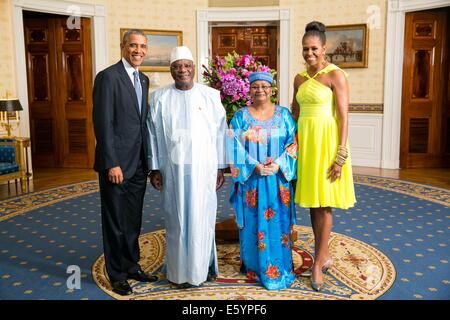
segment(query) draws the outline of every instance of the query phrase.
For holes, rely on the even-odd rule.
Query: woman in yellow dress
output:
[[[347,138],[348,134],[348,116],[349,94],[347,74],[334,64],[328,63],[325,57],[326,47],[325,27],[321,22],[313,21],[306,26],[302,42],[302,55],[306,62],[307,69],[296,76],[294,82],[294,96],[292,106],[292,112],[294,120],[298,121],[298,160],[297,183],[294,201],[304,208],[310,208],[310,216],[315,242],[315,258],[311,275],[311,283],[314,290],[319,291],[323,288],[323,274],[332,267],[333,261],[328,247],[332,226],[332,208],[346,209],[354,206],[356,202],[353,183],[351,162]]]

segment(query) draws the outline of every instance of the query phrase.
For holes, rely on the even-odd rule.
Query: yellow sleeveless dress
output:
[[[334,64],[330,64],[311,78],[305,70],[300,75],[308,78],[298,89],[296,98],[300,108],[300,113],[298,121],[298,161],[297,182],[294,201],[302,207],[308,208],[329,207],[345,209],[352,207],[356,201],[352,173],[350,150],[347,142],[348,158],[342,168],[341,178],[332,183],[327,178],[327,171],[335,160],[338,149],[339,141],[338,120],[336,114],[336,105],[333,90],[315,79],[317,75],[326,73],[336,70],[340,70],[348,77],[347,73],[342,70]]]

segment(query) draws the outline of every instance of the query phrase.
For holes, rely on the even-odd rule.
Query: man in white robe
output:
[[[225,151],[225,135],[227,127],[225,111],[221,102],[219,91],[201,84],[194,83],[195,68],[193,58],[189,49],[183,46],[174,48],[171,54],[171,74],[175,83],[157,90],[151,94],[148,124],[150,135],[150,143],[149,166],[151,170],[150,181],[157,190],[162,191],[162,200],[166,230],[166,274],[168,280],[182,288],[192,285],[197,286],[208,280],[213,280],[218,274],[218,267],[215,240],[215,226],[217,206],[216,190],[222,186],[224,181],[223,170],[226,166]]]

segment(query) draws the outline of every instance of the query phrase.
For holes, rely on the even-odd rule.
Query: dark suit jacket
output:
[[[142,112],[139,114],[138,102],[134,87],[121,60],[115,64],[98,73],[95,79],[93,91],[93,119],[96,142],[95,160],[94,169],[99,172],[113,167],[120,166],[124,175],[124,180],[134,176],[138,164],[139,156],[143,156],[143,167],[147,172],[148,138],[149,140],[146,120],[149,108],[148,101],[148,92],[149,80],[147,76],[139,72],[142,88]]]

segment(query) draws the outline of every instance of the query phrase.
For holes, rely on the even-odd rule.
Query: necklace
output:
[[[312,76],[310,72],[311,71],[311,67],[307,68],[307,72],[310,77],[313,78],[322,70],[326,68],[329,64],[328,62],[324,60],[321,64],[321,67],[318,68],[317,71],[314,72]]]
[[[250,113],[254,113],[257,118],[264,120],[266,120],[266,118],[274,112],[274,105],[269,105],[265,107],[259,106],[261,107],[258,107],[252,106],[252,112]]]

